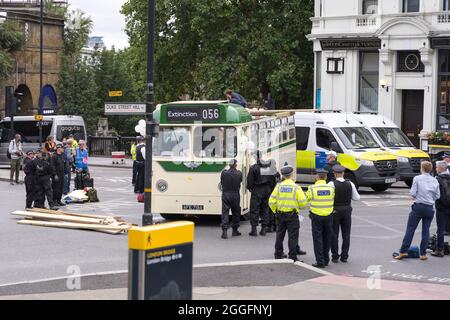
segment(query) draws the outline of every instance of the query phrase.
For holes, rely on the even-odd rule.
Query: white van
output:
[[[5,118],[0,121],[0,164],[2,165],[11,163],[6,154],[10,142],[14,137],[15,133],[21,134],[24,149],[24,153],[30,150],[36,151],[39,147],[39,128],[38,123],[33,116],[19,116],[14,118],[14,134],[11,130],[11,118]],[[83,118],[79,116],[69,116],[60,115],[56,116],[44,116],[42,122],[42,144],[48,136],[54,136],[56,140],[60,142],[63,138],[73,134],[77,141],[81,139],[86,140],[87,135]]]
[[[370,130],[378,143],[386,150],[394,154],[397,158],[399,166],[399,172],[401,181],[404,181],[407,185],[411,187],[413,179],[415,176],[420,174],[420,166],[422,161],[430,161],[430,158],[428,154],[416,148],[406,135],[401,130],[395,123],[390,120],[375,114],[362,114],[355,113],[353,116]]]
[[[380,145],[374,138],[370,131],[353,116],[336,112],[324,112],[306,113],[296,112],[295,117],[297,152],[297,181],[301,183],[314,183],[316,170],[324,168],[327,162],[327,153],[331,150],[338,152],[338,160],[346,169],[345,177],[354,182],[357,187],[370,187],[374,190],[380,192],[387,190],[391,185],[399,180],[397,159],[392,153],[382,150]]]

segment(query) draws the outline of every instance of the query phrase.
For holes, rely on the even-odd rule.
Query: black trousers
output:
[[[31,208],[35,199],[35,178],[34,176],[29,174],[25,176],[26,199],[26,208]]]
[[[250,208],[250,218],[251,226],[254,227],[258,226],[260,218],[261,219],[261,223],[263,227],[267,227],[269,224],[269,208],[268,203],[271,193],[271,191],[268,185],[267,186],[257,186],[253,189],[251,193]]]
[[[288,236],[288,245],[289,251],[288,256],[290,259],[297,260],[297,252],[299,237],[300,222],[299,221],[298,214],[294,213],[288,214],[280,214],[280,213],[276,215],[277,227],[275,247],[275,258],[281,258],[283,254],[283,244],[285,236],[287,230]]]
[[[58,174],[58,181],[52,180],[53,199],[56,202],[60,202],[62,198],[64,185],[64,174]]]
[[[317,263],[323,265],[327,265],[330,259],[329,254],[331,244],[331,240],[333,235],[332,226],[332,216],[320,216],[310,213],[310,217],[312,221],[312,232],[314,251]]]
[[[270,228],[274,228],[272,227],[276,226],[276,215],[270,208],[269,206],[268,215],[268,227]]]
[[[230,209],[232,213],[232,228],[235,229],[239,228],[240,224],[241,209],[240,204],[240,193],[222,193],[222,209],[221,226],[224,231],[230,228],[229,218]]]
[[[51,181],[50,176],[36,176],[35,191],[36,196],[35,201],[38,207],[44,207],[45,205],[45,199],[46,197],[49,205],[49,206],[53,206],[53,193]]]
[[[348,259],[349,255],[350,242],[351,228],[352,219],[351,218],[352,212],[352,208],[349,206],[345,207],[334,207],[335,211],[333,214],[333,234],[331,247],[332,257],[334,259],[339,259],[339,257],[344,259]],[[339,233],[340,229],[342,233],[342,244],[341,253],[339,256]]]
[[[143,194],[144,193],[145,183],[145,163],[143,162],[137,162],[137,171],[136,182],[134,190],[137,193]]]
[[[135,185],[136,183],[137,177],[138,165],[136,161],[133,161],[132,178],[132,184]]]

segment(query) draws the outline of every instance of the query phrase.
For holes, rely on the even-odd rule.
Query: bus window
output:
[[[291,128],[290,130],[289,128],[289,140],[295,139],[295,128]]]
[[[194,131],[194,156],[202,158],[233,158],[237,156],[237,130],[233,127],[197,127]]]
[[[297,150],[299,151],[303,151],[307,150],[310,133],[310,128],[308,127],[298,127],[296,128],[297,132],[297,140],[296,138],[297,146]]]
[[[39,129],[38,122],[34,121],[14,121],[14,131],[22,136],[22,141],[28,143],[39,143]],[[54,121],[42,121],[42,136],[44,141],[51,133],[52,126]],[[10,129],[10,122],[3,122],[3,124],[6,129]]]
[[[283,136],[283,142],[287,141],[288,139],[288,131],[284,130],[282,134]]]
[[[190,147],[190,131],[188,128],[178,127],[160,127],[159,137],[155,140],[155,144],[153,150],[153,156],[170,157],[187,157],[191,154]]]

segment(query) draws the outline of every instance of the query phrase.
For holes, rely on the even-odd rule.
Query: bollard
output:
[[[128,300],[192,300],[192,292],[193,254],[194,223],[190,222],[173,222],[143,227],[134,227],[129,230],[128,235],[129,256],[128,285]]]

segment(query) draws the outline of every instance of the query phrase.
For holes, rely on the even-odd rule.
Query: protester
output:
[[[234,92],[231,90],[227,90],[225,93],[225,95],[229,103],[237,104],[240,105],[245,108],[249,105],[248,104],[246,100],[243,96],[238,93]]]
[[[440,192],[440,198],[436,201],[435,205],[437,213],[436,212],[437,235],[437,246],[435,251],[430,254],[433,256],[440,257],[444,257],[444,242],[445,230],[448,222],[450,218],[450,174],[447,168],[448,164],[444,161],[440,161],[436,163],[437,180],[439,184]]]
[[[68,139],[64,145],[65,163],[65,172],[64,179],[63,194],[66,195],[70,192],[71,179],[71,175],[72,171],[71,169],[74,164],[74,158],[73,153],[71,147],[72,143],[72,139]]]
[[[432,172],[433,167],[432,163],[425,161],[421,163],[421,175],[414,177],[412,187],[409,194],[415,199],[412,209],[408,219],[407,228],[400,251],[399,255],[394,258],[398,260],[408,257],[407,253],[410,248],[416,229],[420,221],[422,221],[422,240],[420,246],[420,258],[423,262],[428,259],[426,253],[429,242],[430,226],[434,216],[434,204],[440,197],[440,190],[438,181],[429,174]]]
[[[23,150],[22,145],[21,138],[20,134],[16,134],[14,139],[10,142],[8,150],[9,153],[11,158],[10,180],[10,184],[14,186],[14,174],[15,176],[15,183],[19,184],[19,178],[20,172],[21,162],[23,155]]]
[[[56,151],[56,145],[55,138],[52,136],[48,136],[44,145],[45,151],[52,154],[53,153]]]
[[[56,148],[56,152],[52,155],[50,161],[54,171],[54,175],[52,176],[52,180],[53,200],[55,205],[64,206],[66,205],[62,202],[62,198],[64,183],[64,177],[66,168],[66,164],[64,150],[64,146],[60,143]]]
[[[78,143],[78,147],[76,147],[74,155],[75,166],[78,171],[89,172],[88,163],[88,151],[86,147],[86,144],[84,140],[80,140]]]
[[[26,209],[31,209],[35,200],[35,178],[34,174],[32,170],[32,164],[31,164],[35,159],[35,153],[32,151],[28,151],[26,155],[27,155],[23,162],[23,170],[25,174],[25,178],[26,198]]]
[[[136,151],[137,173],[136,182],[134,190],[135,193],[142,194],[144,193],[145,183],[145,138],[143,137],[139,137],[138,140],[138,145]]]

